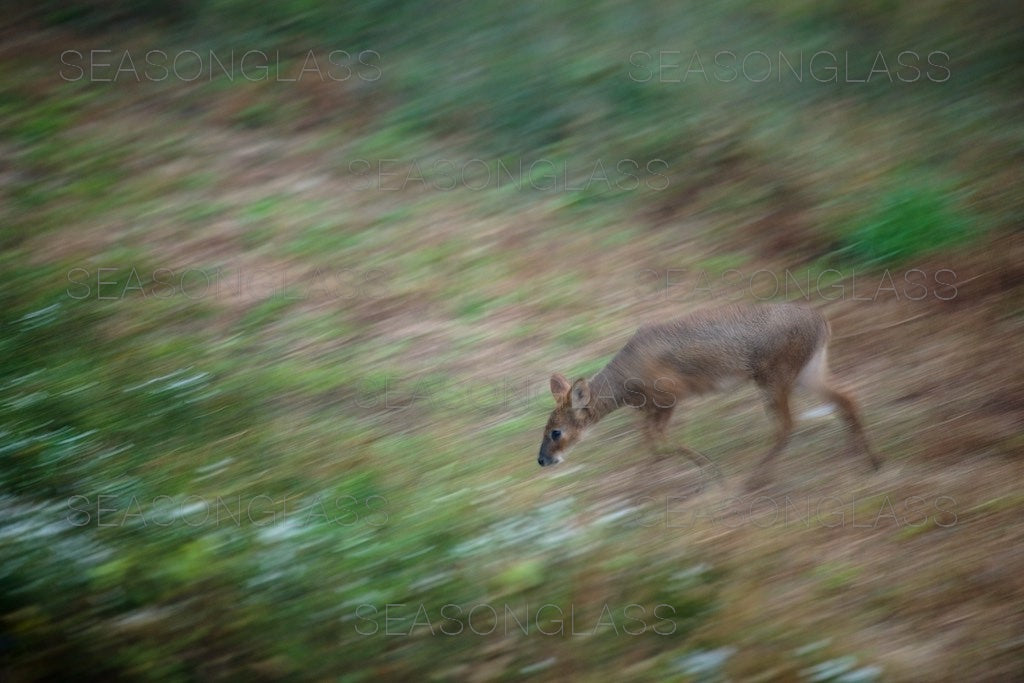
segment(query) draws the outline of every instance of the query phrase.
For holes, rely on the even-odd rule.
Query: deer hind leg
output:
[[[849,394],[842,391],[833,386],[825,384],[820,390],[824,398],[834,405],[839,411],[846,423],[852,445],[858,450],[864,453],[875,471],[880,468],[880,461],[872,451],[867,441],[858,409],[854,401]]]
[[[711,459],[699,452],[683,445],[672,446],[667,443],[667,428],[673,412],[673,406],[663,408],[658,408],[645,413],[643,425],[643,430],[648,447],[656,461],[681,453],[700,469],[702,478],[706,471],[711,471],[717,479],[721,480],[721,474],[716,464]]]
[[[791,390],[791,384],[778,383],[764,387],[767,410],[774,419],[776,426],[775,440],[772,445],[756,466],[755,471],[746,484],[747,490],[755,490],[770,482],[773,463],[778,454],[785,448],[792,432],[793,424],[789,401]]]
[[[801,383],[819,395],[839,412],[846,425],[852,448],[865,454],[874,469],[879,469],[880,461],[872,451],[866,438],[858,407],[850,393],[841,390],[832,383],[827,366],[826,351],[823,347],[812,358],[800,376]]]

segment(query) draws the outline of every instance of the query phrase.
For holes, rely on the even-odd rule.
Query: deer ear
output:
[[[566,377],[558,372],[552,375],[550,382],[550,390],[557,404],[564,401],[566,396],[569,392],[570,388],[570,384]]]
[[[586,379],[580,378],[575,381],[571,387],[570,396],[571,406],[573,410],[581,410],[589,404],[591,399],[591,392],[589,384]]]

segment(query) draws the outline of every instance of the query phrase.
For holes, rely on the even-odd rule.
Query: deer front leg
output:
[[[648,411],[644,414],[643,431],[648,447],[656,462],[660,462],[667,457],[681,453],[698,467],[703,478],[706,471],[710,470],[719,481],[723,478],[715,462],[697,451],[682,445],[672,446],[667,443],[667,427],[673,412],[673,407],[667,407]]]
[[[645,443],[655,462],[659,462],[671,455],[671,450],[667,445],[667,427],[673,411],[672,407],[648,410],[644,412],[642,427]]]

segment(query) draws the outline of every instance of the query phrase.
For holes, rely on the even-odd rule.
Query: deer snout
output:
[[[539,452],[538,459],[538,464],[542,467],[559,463],[561,458],[553,456],[547,452],[543,446],[542,446]]]
[[[538,456],[538,464],[543,467],[560,463],[563,459],[559,456],[552,456],[544,452],[543,447]]]

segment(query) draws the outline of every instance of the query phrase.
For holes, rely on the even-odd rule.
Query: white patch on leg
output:
[[[824,385],[827,377],[827,349],[823,346],[816,350],[806,364],[801,370],[797,378],[797,383],[803,387],[814,390],[818,389]]]
[[[826,417],[834,413],[834,407],[828,403],[805,411],[800,415],[801,419],[814,419]]]

